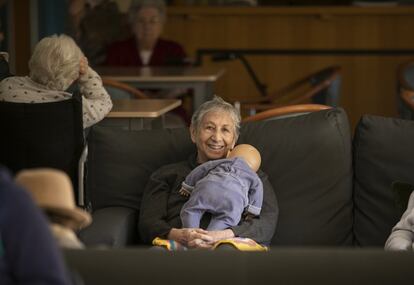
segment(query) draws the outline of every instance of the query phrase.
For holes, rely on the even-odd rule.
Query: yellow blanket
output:
[[[212,250],[216,249],[219,245],[227,244],[232,246],[241,251],[268,251],[268,248],[259,244],[252,239],[246,238],[234,237],[236,238],[225,239],[217,241],[213,246]],[[155,246],[160,246],[165,248],[170,251],[188,250],[188,249],[176,241],[163,239],[157,237],[153,240],[152,244]]]

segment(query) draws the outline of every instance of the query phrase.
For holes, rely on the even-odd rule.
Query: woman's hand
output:
[[[79,67],[79,76],[81,76],[87,73],[88,67],[88,59],[86,57],[82,57],[80,60]]]
[[[225,229],[227,230],[208,231],[207,234],[210,238],[211,237],[213,243],[219,240],[232,238],[236,236],[235,235],[234,232],[230,229]]]
[[[211,248],[213,241],[214,243],[213,237],[209,236],[207,231],[197,228],[190,228],[178,229],[174,228],[170,230],[167,238],[176,241],[185,246],[191,248]]]
[[[215,243],[216,242],[220,240],[231,238],[235,237],[234,233],[231,229],[225,229],[227,230],[209,231],[200,230],[203,231],[203,236],[208,236],[209,238],[200,239],[196,238],[189,242],[188,247],[193,248],[205,249],[209,249],[212,248]]]

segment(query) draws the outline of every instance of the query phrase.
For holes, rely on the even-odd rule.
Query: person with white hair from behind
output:
[[[29,76],[14,76],[6,78],[0,82],[0,100],[3,101],[19,103],[38,103],[55,102],[70,99],[73,94],[68,90],[74,83],[78,83],[80,92],[82,96],[83,112],[83,122],[84,128],[89,127],[103,119],[109,112],[113,106],[110,97],[103,86],[101,78],[88,64],[88,60],[72,38],[65,35],[53,35],[42,39],[35,47],[29,62],[29,68],[30,72]]]
[[[76,237],[76,231],[90,224],[92,219],[89,213],[76,206],[71,182],[67,174],[60,170],[48,168],[38,168],[34,169],[29,169],[20,171],[15,178],[17,184],[22,186],[27,189],[32,196],[36,204],[42,209],[49,219],[52,232],[61,248],[72,248],[79,249],[84,248],[83,243]]]

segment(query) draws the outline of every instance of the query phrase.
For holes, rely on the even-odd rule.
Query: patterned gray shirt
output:
[[[41,84],[34,82],[29,76],[21,77],[16,76],[14,77],[8,77],[0,82],[0,100],[9,102],[22,103],[42,103],[62,101],[70,98],[72,94],[66,91],[52,90]],[[83,122],[84,128],[89,127],[103,119],[110,111],[112,107],[112,102],[107,92],[103,86],[101,78],[94,70],[89,67],[87,73],[81,76],[78,81],[81,93],[83,97]]]

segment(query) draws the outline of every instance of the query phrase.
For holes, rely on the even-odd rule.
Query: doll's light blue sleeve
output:
[[[263,185],[261,179],[256,175],[254,179],[248,194],[249,202],[249,204],[247,210],[250,213],[256,216],[260,214],[263,201]]]
[[[191,194],[197,182],[198,181],[203,178],[213,169],[226,160],[224,159],[220,159],[218,160],[214,160],[208,161],[198,166],[194,169],[187,175],[185,180],[182,183],[182,189],[184,189],[190,194]]]

